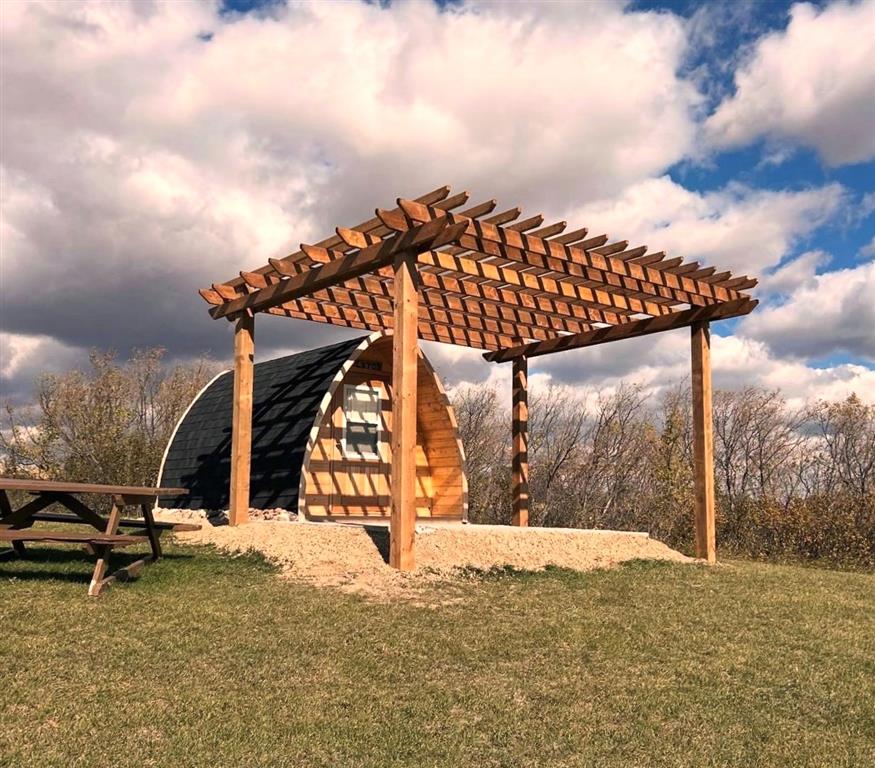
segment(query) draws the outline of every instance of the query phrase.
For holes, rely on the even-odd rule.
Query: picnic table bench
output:
[[[156,521],[151,508],[159,495],[187,495],[186,489],[125,486],[4,478],[0,478],[0,541],[8,542],[19,556],[26,556],[25,542],[55,542],[84,544],[89,552],[97,557],[88,592],[89,596],[96,596],[108,585],[121,578],[134,576],[149,562],[154,562],[161,556],[160,535],[167,530],[196,530],[201,527],[197,524]],[[151,554],[106,576],[106,572],[112,549],[149,542]],[[76,496],[108,496],[112,502],[109,517],[103,517]],[[90,525],[95,531],[69,531],[39,528],[33,529],[34,522],[42,522]],[[19,491],[31,494],[33,498],[14,510],[11,505],[7,491]],[[143,518],[122,518],[122,512],[128,507],[139,507]],[[68,509],[70,513],[43,512],[51,504],[58,504]],[[137,529],[143,533],[119,533],[120,528]]]

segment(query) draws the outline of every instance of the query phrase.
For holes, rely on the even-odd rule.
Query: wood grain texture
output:
[[[589,236],[586,227],[566,232],[566,221],[545,224],[542,214],[521,218],[518,206],[495,214],[496,200],[488,200],[463,210],[469,199],[468,192],[451,193],[450,187],[441,187],[414,200],[398,198],[394,209],[376,209],[377,217],[350,228],[337,226],[334,235],[283,259],[270,259],[268,265],[200,291],[214,317],[233,317],[244,309],[352,328],[382,331],[394,328],[394,314],[386,299],[393,290],[393,253],[416,252],[421,280],[418,333],[420,338],[501,353],[531,342],[545,345],[526,353],[526,357],[574,347],[565,335],[595,332],[589,325],[623,325],[644,319],[672,318],[671,322],[649,326],[648,333],[680,326],[679,317],[691,308],[721,307],[750,299],[743,291],[756,285],[756,280],[684,260],[603,234]],[[629,337],[600,334],[594,344]],[[707,315],[696,315],[697,320],[718,319]]]
[[[713,438],[712,395],[709,323],[701,322],[691,326],[693,433],[695,505],[695,555],[713,564],[716,560],[716,539]]]
[[[259,312],[328,287],[337,285],[348,279],[377,270],[393,262],[395,255],[413,249],[436,247],[453,241],[464,228],[464,224],[450,224],[445,216],[419,226],[414,227],[368,247],[351,253],[338,252],[336,256],[326,262],[285,280],[273,282],[260,289],[212,307],[210,313],[215,318],[234,316],[244,312]]]
[[[121,499],[113,496],[111,509],[107,521],[104,535],[106,540],[101,542],[91,539],[90,543],[95,546],[97,553],[97,558],[88,590],[88,596],[95,596],[99,594],[105,575],[112,549],[112,539],[118,535],[118,530],[122,509]]]
[[[510,227],[500,227],[481,221],[475,221],[460,215],[449,213],[450,221],[468,221],[466,235],[481,242],[486,241],[498,246],[503,245],[524,251],[526,263],[534,267],[557,270],[563,269],[559,262],[573,263],[591,270],[587,274],[597,281],[609,292],[617,288],[626,288],[656,296],[669,296],[659,288],[722,301],[740,297],[732,288],[718,284],[701,282],[678,276],[663,269],[657,264],[645,267],[613,256],[626,250],[628,241],[620,241],[588,249],[579,245],[569,246],[557,241],[548,241],[533,235],[515,231]],[[430,206],[400,198],[397,203],[407,217],[415,222],[426,222],[443,213]],[[390,221],[388,216],[383,219],[387,226],[404,226],[397,215]],[[475,245],[471,248],[481,253],[487,253]],[[689,303],[688,298],[680,298],[684,302]]]
[[[486,360],[494,362],[506,362],[518,357],[531,357],[554,353],[559,351],[586,347],[623,339],[643,336],[672,329],[691,326],[697,323],[729,318],[749,314],[757,305],[758,301],[745,298],[728,302],[701,307],[656,317],[633,321],[617,326],[603,328],[579,334],[574,334],[484,354]]]
[[[232,434],[229,521],[231,525],[238,525],[248,521],[252,433],[252,416],[254,369],[254,316],[243,314],[236,320],[234,338],[234,377],[232,423]]]
[[[425,204],[445,206],[451,189],[447,186],[443,186],[415,198],[419,202]],[[372,217],[351,228],[356,230],[381,235],[387,234],[391,231],[385,228],[379,218]],[[288,264],[301,264],[308,265],[313,264],[303,251],[299,250],[280,260]],[[236,293],[245,293],[245,283],[241,277],[237,277],[223,284]],[[324,248],[335,248],[342,245],[342,239],[335,234],[316,244]],[[276,274],[272,265],[275,260],[270,260],[269,264],[258,268],[255,272],[264,275]]]
[[[416,438],[417,380],[417,327],[418,295],[413,254],[404,254],[395,260],[395,325],[393,338],[392,399],[393,428],[391,445],[392,451],[390,547],[390,566],[406,572],[415,568],[416,468],[415,458]]]
[[[390,514],[389,494],[392,458],[391,439],[393,426],[392,403],[392,337],[382,337],[357,350],[351,366],[347,366],[330,395],[330,400],[317,419],[318,425],[312,435],[302,474],[300,512],[310,519],[376,516],[385,520]],[[418,357],[417,382],[416,475],[417,493],[416,512],[418,518],[463,519],[467,509],[467,483],[464,474],[464,456],[452,408],[436,374],[421,351]],[[381,391],[379,457],[374,459],[342,455],[344,432],[344,388],[361,383]],[[349,503],[352,497],[357,498],[357,504]]]
[[[242,308],[347,327],[383,331],[394,327],[394,317],[385,300],[392,287],[393,275],[388,251],[416,250],[422,282],[418,331],[421,338],[498,352],[532,342],[562,341],[554,350],[569,348],[565,334],[584,334],[591,323],[621,325],[644,317],[680,316],[687,306],[710,307],[748,298],[740,291],[754,286],[756,281],[676,258],[668,260],[663,252],[649,253],[646,246],[630,246],[627,240],[611,241],[606,234],[588,237],[586,227],[564,233],[566,221],[545,225],[541,214],[513,222],[521,215],[518,207],[494,215],[495,199],[460,210],[470,197],[467,192],[452,194],[447,186],[413,200],[399,198],[395,209],[377,209],[377,217],[352,228],[337,227],[335,235],[284,259],[271,259],[269,265],[201,291],[214,317],[232,316]],[[444,230],[438,237],[428,228],[443,223]],[[653,325],[650,332],[677,326]],[[609,335],[597,343],[618,338]]]
[[[0,541],[41,541],[61,543],[93,543],[117,546],[126,546],[148,542],[148,537],[143,535],[119,534],[111,534],[75,531],[43,530],[27,529],[23,530],[9,529],[0,529]]]
[[[194,523],[187,523],[171,521],[154,521],[152,524],[155,530],[159,531],[170,530],[176,532],[188,532],[200,530],[202,525]],[[81,524],[82,520],[76,516],[62,513],[46,513],[40,512],[32,516],[35,521],[70,523]],[[146,519],[130,518],[124,518],[119,521],[119,527],[146,528],[147,524]]]
[[[188,490],[180,488],[174,488],[108,485],[60,481],[52,481],[11,478],[0,478],[0,490],[17,490],[31,492],[50,492],[84,494],[122,495],[132,497],[142,497],[146,499],[153,499],[160,495],[186,495]]]

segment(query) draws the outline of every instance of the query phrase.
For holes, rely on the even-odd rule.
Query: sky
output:
[[[27,403],[36,375],[86,365],[89,349],[165,347],[169,361],[231,357],[232,325],[211,319],[197,289],[233,276],[370,217],[375,209],[444,185],[556,220],[759,279],[759,308],[747,318],[712,324],[712,355],[716,388],[779,387],[792,404],[856,394],[875,403],[875,1],[806,3],[654,1],[566,3],[392,2],[53,2],[5,0],[0,9],[0,399]],[[532,382],[597,390],[634,382],[654,392],[689,377],[689,333],[683,330],[539,358],[531,362]],[[255,359],[265,359],[356,335],[345,330],[282,318],[258,317]],[[510,367],[485,363],[478,351],[423,344],[448,386],[485,382],[506,388]]]

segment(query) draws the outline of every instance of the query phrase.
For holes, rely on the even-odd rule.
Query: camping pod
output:
[[[261,509],[286,509],[310,520],[368,520],[390,517],[392,401],[392,336],[376,332],[369,336],[255,364],[250,482],[250,507]],[[161,507],[222,510],[229,506],[233,371],[225,371],[214,378],[194,399],[173,431],[162,462],[159,485],[186,488],[188,496],[160,498]],[[417,517],[463,520],[467,515],[467,482],[464,470],[464,457],[453,409],[430,363],[420,350],[417,381]]]

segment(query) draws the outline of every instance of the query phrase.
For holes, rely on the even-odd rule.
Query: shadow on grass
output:
[[[25,556],[8,555],[0,561],[0,578],[13,579],[25,581],[50,581],[88,584],[92,576],[95,558],[82,550],[65,548],[35,547],[28,547]],[[107,572],[111,573],[132,563],[149,554],[145,552],[116,552],[111,556]],[[190,560],[194,555],[183,553],[174,552],[163,554],[161,560],[180,561]],[[120,578],[119,581],[135,582],[139,577],[133,578]]]

